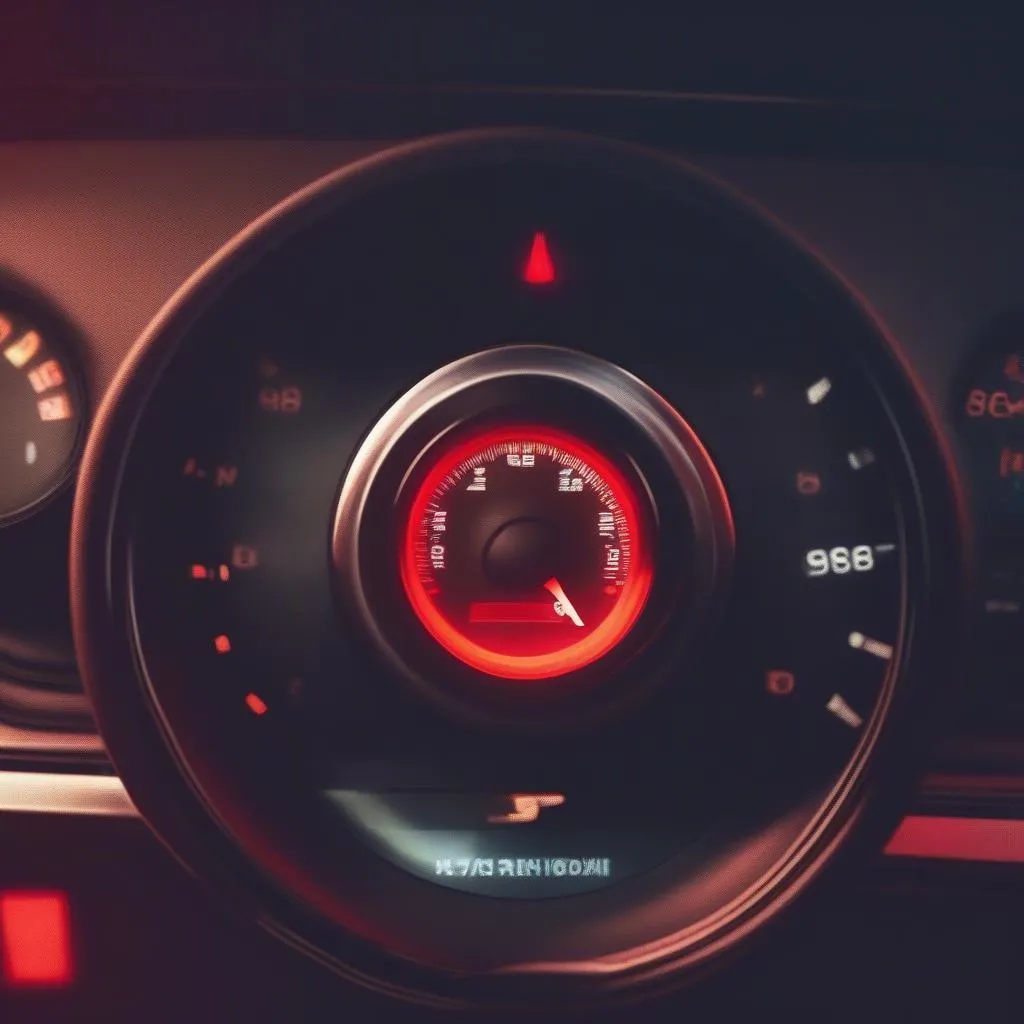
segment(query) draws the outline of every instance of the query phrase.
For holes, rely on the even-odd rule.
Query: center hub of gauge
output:
[[[564,553],[557,524],[547,520],[528,517],[521,517],[501,526],[486,543],[483,553],[483,574],[496,587],[515,592],[529,592],[544,584],[553,572],[563,575]]]
[[[610,457],[573,434],[542,425],[509,424],[475,432],[454,443],[441,442],[425,457],[426,467],[407,507],[401,571],[403,589],[419,622],[438,644],[462,663],[484,674],[517,680],[540,680],[577,671],[605,656],[628,635],[644,609],[653,580],[651,513],[636,481]]]

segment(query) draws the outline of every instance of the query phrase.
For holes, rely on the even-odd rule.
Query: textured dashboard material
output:
[[[368,143],[324,142],[97,142],[0,144],[0,270],[53,302],[77,328],[84,343],[92,398],[98,400],[131,343],[181,283],[246,223],[299,186],[378,147]],[[769,209],[811,243],[876,309],[911,359],[933,402],[944,410],[954,375],[973,338],[996,315],[1017,303],[1024,287],[1024,264],[1019,257],[1020,238],[1024,238],[1024,173],[1010,170],[770,160],[708,159],[690,158],[714,171]]]

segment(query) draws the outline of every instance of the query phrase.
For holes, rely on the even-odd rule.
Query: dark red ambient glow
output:
[[[13,891],[0,894],[0,942],[3,954],[3,979],[10,986],[41,986],[64,987],[73,981],[73,961],[71,947],[69,902],[65,893],[37,891]]]
[[[528,258],[523,271],[523,279],[527,284],[540,285],[553,283],[556,279],[555,269],[548,246],[545,234],[537,231],[534,236]]]

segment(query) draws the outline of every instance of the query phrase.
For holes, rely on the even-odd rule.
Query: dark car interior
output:
[[[628,7],[391,4],[177,8],[40,3],[4,8],[0,87],[0,1021],[602,1021],[1016,1022],[1024,947],[1024,74],[1012,22],[870,15],[693,17]]]

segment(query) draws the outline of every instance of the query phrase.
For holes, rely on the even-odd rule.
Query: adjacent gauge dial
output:
[[[1024,714],[1024,692],[1020,680],[1020,639],[1024,621],[1024,316],[1017,312],[1001,319],[981,340],[978,351],[973,354],[955,399],[959,438],[971,480],[977,535],[977,563],[979,598],[975,611],[974,664],[979,666],[977,685],[971,688],[969,707],[989,729],[1015,729]]]
[[[549,1005],[652,990],[719,955],[792,900],[854,827],[871,827],[864,802],[923,680],[934,687],[947,667],[958,581],[957,494],[916,393],[866,311],[814,258],[698,171],[617,143],[525,131],[470,134],[414,145],[338,173],[284,205],[219,259],[137,347],[95,432],[76,511],[76,634],[103,732],[138,806],[197,869],[250,898],[260,917],[362,982],[438,1005]]]
[[[1024,538],[1024,336],[1024,324],[1002,336],[1003,345],[983,353],[973,366],[965,394],[961,396],[960,420],[962,436],[969,449],[976,492],[989,526],[1000,532],[1014,532]]]
[[[55,330],[35,316],[22,311],[21,303],[7,304],[0,295],[0,525],[25,516],[54,493],[66,481],[75,460],[83,430],[83,397],[70,356],[60,345]]]

